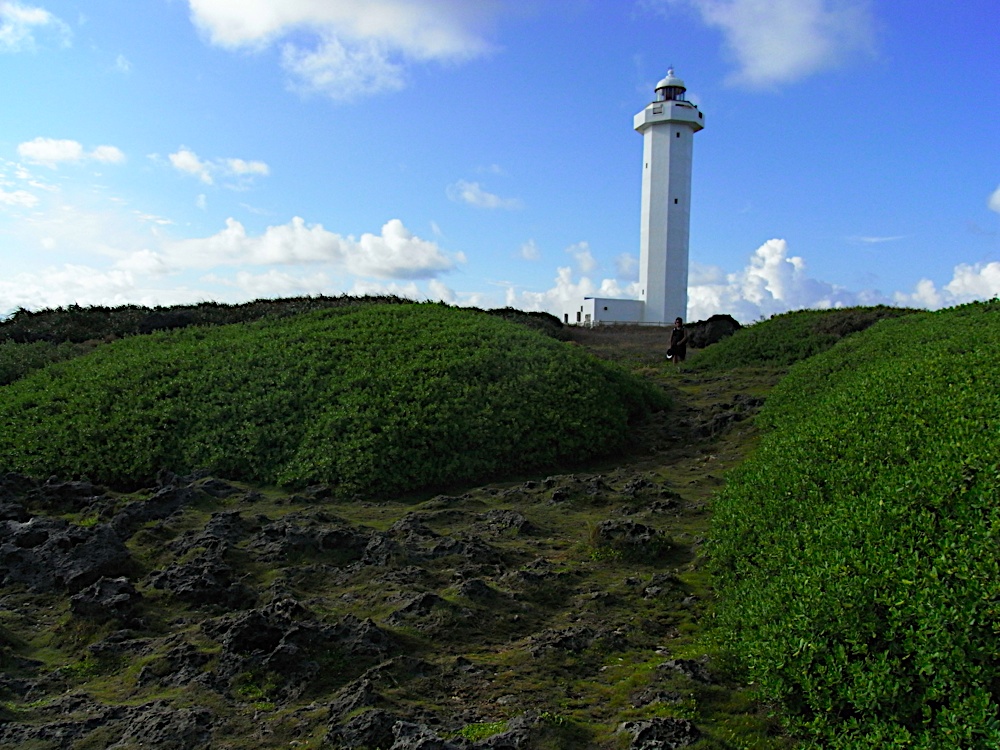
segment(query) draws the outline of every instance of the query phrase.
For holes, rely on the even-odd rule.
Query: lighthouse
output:
[[[684,83],[671,69],[655,88],[655,99],[634,117],[634,127],[643,137],[643,157],[640,242],[640,299],[586,297],[571,311],[564,312],[564,322],[588,325],[623,323],[661,325],[686,317],[693,144],[693,135],[704,128],[704,118],[697,106],[686,100]]]
[[[687,300],[693,135],[704,128],[703,112],[685,99],[686,86],[671,70],[656,86],[656,99],[634,117],[634,127],[643,137],[643,159],[640,240],[640,294],[645,303],[643,309],[643,323],[668,323],[679,317],[686,318]]]

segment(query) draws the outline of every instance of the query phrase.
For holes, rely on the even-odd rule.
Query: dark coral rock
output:
[[[70,598],[70,608],[74,615],[97,621],[104,621],[114,619],[131,620],[135,609],[142,597],[126,577],[112,578],[103,577]]]
[[[700,738],[701,733],[692,722],[682,719],[659,718],[650,720],[626,722],[619,726],[619,732],[631,734],[631,739],[628,750],[673,750],[691,745]]]
[[[119,577],[125,574],[131,558],[123,543],[108,525],[87,528],[70,524],[62,519],[35,517],[26,522],[8,521],[0,522],[0,584],[23,584],[35,591],[49,591],[65,589],[75,593],[104,577]]]

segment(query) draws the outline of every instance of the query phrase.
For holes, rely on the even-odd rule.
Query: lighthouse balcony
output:
[[[703,115],[696,106],[686,101],[666,101],[652,103],[634,117],[634,126],[636,130],[642,130],[657,123],[666,122],[675,122],[689,124],[695,132],[704,128],[704,119]]]

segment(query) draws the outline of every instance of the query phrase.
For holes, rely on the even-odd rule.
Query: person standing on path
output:
[[[686,355],[686,348],[688,340],[688,336],[686,331],[683,326],[683,319],[679,317],[674,320],[674,326],[671,332],[670,343],[670,347],[667,353],[671,360],[676,364],[684,362]]]

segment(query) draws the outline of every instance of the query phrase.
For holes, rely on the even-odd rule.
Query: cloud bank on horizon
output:
[[[489,96],[509,82],[518,97],[532,97],[532,80],[491,77],[491,67],[525,54],[504,24],[535,31],[541,39],[568,33],[589,14],[618,12],[543,2],[531,13],[509,0],[187,0],[186,31],[191,54],[207,54],[247,77],[225,81],[232,88],[206,92],[191,123],[163,117],[163,130],[103,128],[98,113],[74,123],[23,110],[23,126],[0,132],[0,316],[21,308],[235,301],[280,295],[389,293],[456,304],[512,306],[562,315],[584,296],[637,297],[637,255],[587,235],[597,224],[561,217],[557,233],[554,225],[568,198],[532,184],[533,161],[544,162],[546,175],[571,174],[572,135],[531,147],[496,146],[506,132],[518,132],[517,112],[491,138],[443,145],[430,134],[453,119],[473,131],[488,118],[502,117]],[[821,280],[826,270],[811,271],[817,255],[793,231],[763,221],[734,240],[713,240],[724,252],[699,256],[698,225],[693,226],[689,319],[727,312],[745,322],[796,308],[894,304],[936,308],[1000,295],[1000,186],[990,193],[1000,174],[983,184],[977,203],[964,210],[979,248],[903,285],[880,275],[875,285]],[[681,26],[717,59],[719,90],[706,86],[715,121],[741,117],[746,95],[779,96],[789,111],[798,90],[863,60],[874,66],[880,59],[878,30],[889,22],[866,0],[639,0],[614,22],[642,13],[642,24],[663,28]],[[289,153],[317,151],[321,140],[302,140],[276,129],[268,141],[199,131],[226,114],[206,108],[211,98],[253,100],[263,72],[274,70],[278,88],[261,105],[262,130],[295,117],[315,117],[300,133],[316,132],[317,123],[357,120],[376,133],[382,125],[378,110],[423,82],[427,106],[440,106],[422,137],[434,147],[415,145],[409,159],[327,177],[327,171],[310,191],[335,193],[329,201],[290,192]],[[70,15],[72,5],[58,0],[0,1],[0,53],[21,66],[55,64],[87,47],[107,52],[100,74],[135,80],[161,62],[130,42],[122,31],[89,38],[105,18]],[[842,245],[890,249],[919,239],[920,229],[864,230],[879,223],[870,211],[857,219],[860,231],[840,236]],[[323,215],[339,202],[351,205],[351,183],[385,201],[360,221],[334,221]],[[357,169],[366,162],[347,159],[356,150],[375,163],[381,145],[374,140],[335,142],[323,159]],[[416,191],[424,203],[403,199],[395,184],[428,174]],[[623,101],[614,116],[623,118],[642,107],[642,101]],[[459,92],[434,91],[435,80],[449,76]],[[595,58],[582,42],[574,66]],[[437,150],[439,159],[417,162],[419,149]],[[606,189],[589,181],[566,196]],[[170,189],[169,197],[155,197],[150,184]],[[775,172],[774,181],[797,179],[791,171]],[[553,57],[524,58],[515,69]],[[279,116],[272,102],[281,102],[292,114]],[[494,233],[508,238],[502,248],[488,238]],[[714,179],[726,189],[724,166]],[[756,217],[775,207],[749,209]],[[619,55],[640,59],[622,46]]]

